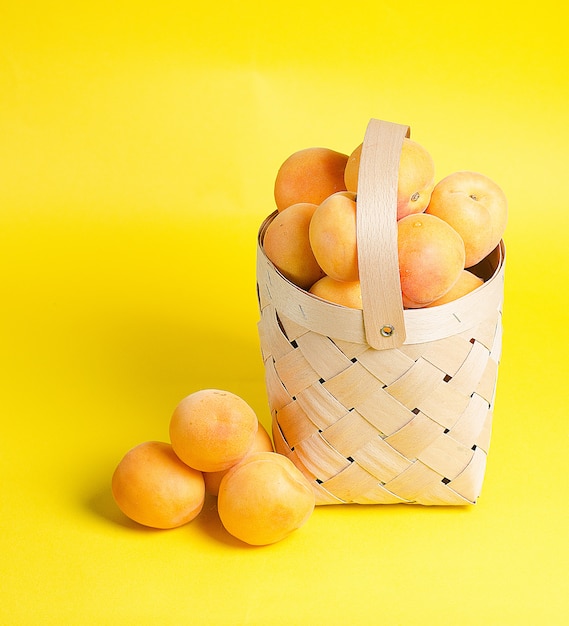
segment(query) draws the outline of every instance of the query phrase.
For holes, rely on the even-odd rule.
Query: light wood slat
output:
[[[354,498],[361,492],[364,492],[369,489],[374,488],[378,485],[377,479],[368,473],[362,468],[355,463],[351,463],[335,475],[323,482],[323,487],[328,491],[333,493],[346,502],[354,502]]]
[[[390,491],[411,502],[417,502],[423,492],[427,491],[440,483],[443,477],[439,474],[419,461],[415,461],[405,470],[396,477],[383,486]]]
[[[386,387],[386,391],[404,405],[410,409],[416,408],[424,398],[428,396],[434,386],[444,380],[445,373],[422,358],[418,358],[407,372],[390,385]]]
[[[400,350],[411,359],[415,360],[422,358],[452,377],[458,370],[471,349],[470,332],[468,337],[457,335],[446,337],[437,341],[418,344],[403,345]]]
[[[275,418],[272,421],[272,435],[274,447],[275,451],[279,453],[292,459],[293,453],[288,445],[284,436]],[[313,481],[317,478],[313,473],[309,478],[309,480]],[[300,470],[299,464],[295,462],[295,464]]]
[[[323,484],[317,483],[313,483],[313,487],[318,505],[329,505],[346,504],[345,500],[342,500],[335,495],[326,490]]]
[[[363,417],[376,427],[383,436],[391,435],[410,422],[415,416],[411,411],[390,395],[381,386],[372,391],[365,397],[360,400],[354,407]]]
[[[462,444],[443,433],[429,445],[418,454],[418,459],[444,477],[452,480],[458,476],[469,463],[474,453],[472,449]]]
[[[304,466],[320,480],[326,480],[334,476],[351,463],[347,459],[333,448],[321,437],[320,433],[317,433],[297,444],[294,450]]]
[[[409,127],[371,119],[368,125],[363,142],[359,168],[356,219],[357,223],[358,243],[357,249],[366,342],[375,349],[380,350],[402,346],[406,338],[405,322],[399,274],[397,236],[397,185],[392,183],[398,179],[400,154],[404,138],[409,135]],[[383,331],[387,326],[390,330],[389,335]]]
[[[275,412],[275,418],[279,425],[283,433],[286,433],[286,440],[289,447],[293,448],[302,440],[309,437],[318,431],[318,427],[313,424],[297,402],[292,401]]]
[[[429,506],[438,505],[471,505],[475,502],[465,497],[451,488],[452,483],[446,484],[439,482],[433,481],[423,488],[415,503]]]
[[[474,341],[470,352],[457,372],[448,383],[449,386],[459,393],[468,394],[473,392],[479,384],[487,365],[489,358],[489,351],[484,345],[476,341]]]
[[[284,330],[284,335],[287,340],[291,342],[298,339],[298,338],[307,333],[310,332],[307,328],[295,322],[279,312],[278,318],[279,328],[282,333]]]
[[[323,486],[326,490],[335,494],[346,502],[369,503],[372,493],[377,503],[388,504],[395,504],[404,501],[401,497],[394,494],[386,489],[379,483],[377,479],[356,463],[352,463],[333,477],[325,481]]]
[[[348,409],[353,408],[365,399],[369,394],[370,387],[372,388],[377,385],[377,379],[373,376],[360,364],[356,362],[349,368],[345,370],[336,376],[324,382],[323,387],[333,395]]]
[[[290,403],[291,399],[291,395],[287,391],[282,382],[276,370],[274,362],[270,357],[265,360],[265,383],[272,413],[277,410]]]
[[[342,404],[318,382],[297,393],[296,400],[303,409],[311,421],[319,428],[323,430],[345,415],[347,411],[346,407]]]
[[[448,429],[452,428],[466,409],[470,401],[470,395],[462,393],[449,386],[444,380],[437,383],[433,388],[429,394],[422,398],[417,407],[420,411],[439,424]]]
[[[458,477],[449,483],[449,487],[471,502],[475,502],[481,490],[487,459],[487,455],[481,448],[477,447],[469,464]]]
[[[368,350],[369,346],[365,343],[357,343],[345,341],[341,339],[337,338],[332,338],[335,344],[344,354],[350,360],[357,357]]]
[[[494,396],[495,384],[497,377],[498,365],[499,364],[489,357],[485,368],[479,381],[474,390],[474,392],[483,397],[492,406]]]
[[[379,380],[386,385],[390,385],[406,373],[415,361],[407,356],[402,351],[397,349],[389,350],[375,350],[370,348],[357,357],[358,362],[361,364]]]
[[[476,327],[460,334],[462,337],[470,341],[474,339],[479,343],[485,346],[490,351],[494,343],[497,330],[499,325],[498,323],[499,311],[497,310],[479,323]]]
[[[503,332],[502,323],[502,317],[500,312],[498,323],[497,321],[496,325],[494,339],[492,345],[490,349],[490,356],[496,363],[500,363],[502,348],[502,336]]]
[[[337,375],[352,365],[351,360],[346,357],[328,337],[310,332],[298,337],[296,342],[303,355],[315,371],[317,371],[321,378],[327,380]]]
[[[293,396],[310,385],[319,378],[318,374],[312,369],[300,350],[295,349],[285,355],[281,358],[275,361],[275,369],[279,376],[285,389]]]
[[[369,440],[377,435],[377,430],[356,411],[352,410],[322,432],[322,437],[332,446],[347,458],[351,458],[359,448],[364,446]]]
[[[423,414],[419,412],[412,420],[395,433],[385,438],[386,442],[409,459],[416,459],[422,450],[433,442],[444,432],[444,428]]]
[[[271,305],[274,301],[269,290],[269,285],[267,280],[259,280],[260,278],[259,272],[263,265],[263,260],[259,258],[260,254],[257,254],[257,296],[259,308],[260,311],[263,311],[266,306]],[[257,252],[262,251],[260,246]]]
[[[484,422],[482,428],[479,433],[475,440],[475,445],[482,450],[487,454],[489,450],[491,438],[492,425],[493,415],[492,411],[488,411],[485,417]]]
[[[268,305],[261,312],[261,318],[258,324],[258,329],[261,345],[263,360],[270,356],[274,359],[277,360],[294,349],[290,343],[282,333],[279,328],[277,323],[275,323],[275,313],[273,305]]]
[[[376,504],[391,504],[410,503],[410,502],[389,491],[383,486],[380,483],[368,489],[362,490],[357,494],[353,501],[354,503],[363,505]]]
[[[471,446],[476,444],[482,430],[489,411],[489,406],[486,400],[477,394],[474,394],[470,397],[468,405],[455,424],[450,431],[451,436],[456,440],[466,446]]]
[[[383,483],[387,483],[410,466],[413,462],[396,450],[380,437],[376,436],[371,438],[367,443],[352,454],[355,461]]]

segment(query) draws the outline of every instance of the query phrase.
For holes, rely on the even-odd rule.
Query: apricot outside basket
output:
[[[473,270],[486,281],[479,288],[456,301],[431,308],[404,310],[400,290],[397,251],[396,201],[399,160],[403,138],[409,135],[409,127],[372,119],[366,130],[361,157],[357,199],[357,240],[363,311],[332,304],[310,294],[291,283],[268,261],[262,247],[264,233],[276,212],[266,219],[258,232],[257,275],[260,311],[259,334],[276,451],[289,457],[314,486],[317,504],[359,503],[364,504],[413,503],[427,505],[474,505],[481,492],[489,446],[497,373],[501,349],[501,312],[503,296],[505,250],[503,242]]]

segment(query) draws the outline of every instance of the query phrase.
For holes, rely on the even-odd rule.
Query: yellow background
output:
[[[90,624],[302,625],[306,624],[469,625],[565,624],[568,616],[568,403],[565,356],[569,347],[567,280],[569,93],[567,18],[558,2],[386,2],[230,1],[219,3],[105,1],[90,3],[62,1],[3,3],[0,19],[0,488],[0,622],[7,625]],[[129,448],[148,439],[166,440],[170,414],[180,398],[202,387],[226,388],[243,396],[270,425],[256,328],[255,243],[259,222],[273,210],[272,186],[278,165],[294,150],[318,144],[348,153],[360,142],[370,116],[406,124],[435,158],[438,178],[457,169],[480,170],[501,184],[510,201],[503,351],[491,449],[482,496],[475,507],[352,506],[320,507],[301,530],[276,545],[252,549],[231,538],[221,527],[211,500],[194,523],[173,531],[154,531],[131,524],[116,508],[108,488],[114,467]]]

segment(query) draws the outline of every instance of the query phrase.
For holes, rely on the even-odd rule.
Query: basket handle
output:
[[[399,270],[397,242],[397,187],[400,155],[404,137],[409,137],[410,127],[371,118],[365,134],[359,166],[357,200],[357,238],[359,273],[362,294],[363,318],[367,344],[376,349],[386,349],[399,347],[404,343],[406,336]]]

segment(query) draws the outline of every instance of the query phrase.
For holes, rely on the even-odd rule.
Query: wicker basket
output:
[[[402,141],[409,133],[409,127],[371,119],[364,138],[358,185],[357,237],[363,311],[333,304],[307,293],[284,278],[262,252],[263,234],[276,212],[267,218],[259,230],[257,276],[260,311],[259,333],[276,450],[290,458],[313,484],[318,504],[358,503],[363,504],[413,503],[427,505],[462,505],[475,503],[481,491],[490,439],[493,407],[501,345],[501,311],[503,296],[505,250],[503,242],[473,270],[486,281],[478,289],[453,302],[431,308],[403,310],[398,270],[396,210],[397,178]]]

